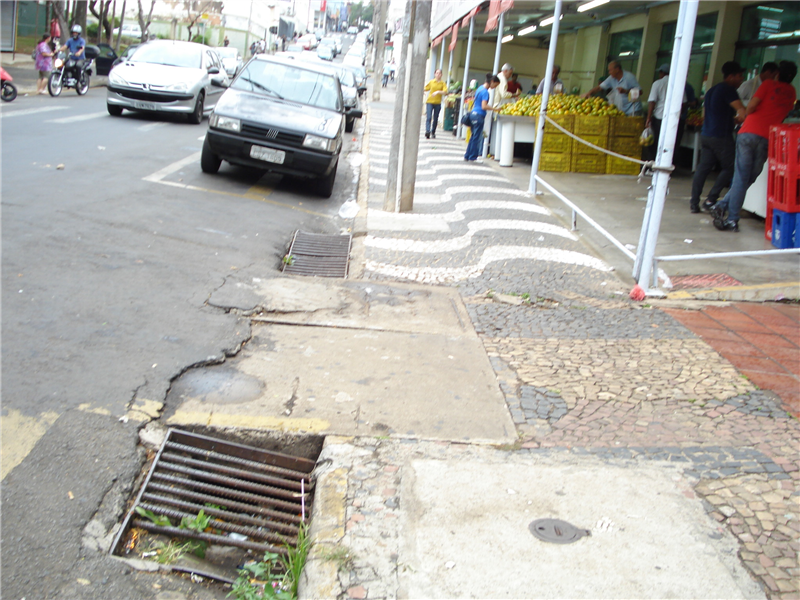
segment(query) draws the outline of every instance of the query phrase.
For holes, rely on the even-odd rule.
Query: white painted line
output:
[[[438,187],[445,184],[445,180],[452,180],[465,181],[469,180],[506,182],[508,181],[505,177],[496,175],[483,175],[472,173],[458,173],[454,174],[446,174],[438,176],[436,180],[426,181],[415,181],[415,189]],[[380,185],[384,186],[388,183],[386,179],[370,177],[368,182],[372,185]]]
[[[486,201],[464,201],[456,203],[452,212],[446,213],[423,214],[415,213],[399,213],[387,212],[370,209],[367,216],[369,230],[378,231],[417,231],[450,232],[449,226],[445,227],[441,223],[447,223],[461,221],[465,218],[464,212],[471,210],[513,210],[537,214],[546,216],[551,214],[548,209],[539,205],[512,201],[484,200]],[[418,202],[425,195],[417,195],[414,202]]]
[[[62,124],[85,121],[106,116],[109,116],[107,111],[103,111],[101,112],[84,114],[82,115],[78,115],[57,119],[47,120],[46,123],[57,123]]]
[[[505,195],[515,196],[533,199],[533,196],[528,192],[513,188],[487,187],[465,186],[455,186],[447,189],[440,195],[427,194],[423,197],[415,199],[415,204],[443,204],[451,201],[454,194],[484,194],[488,196]]]
[[[154,129],[158,128],[163,127],[169,124],[168,122],[162,122],[153,122],[137,127],[137,130],[145,132]]]
[[[417,165],[427,164],[433,162],[449,162],[464,163],[463,152],[457,156],[444,156],[436,155],[418,159]],[[375,158],[370,155],[370,165],[377,164],[384,164],[388,165],[388,158]],[[485,166],[480,163],[475,163],[471,163],[476,166]]]
[[[519,246],[495,246],[487,248],[484,252],[478,264],[457,268],[407,267],[376,262],[371,260],[367,261],[366,269],[370,271],[391,277],[425,283],[451,283],[481,276],[486,266],[492,262],[517,259],[543,261],[582,266],[608,272],[613,270],[608,264],[594,257],[577,252],[548,248],[538,248]]]
[[[7,118],[19,116],[23,116],[59,110],[64,110],[69,107],[63,106],[51,106],[49,107],[33,108],[29,109],[17,110],[6,112],[7,109],[0,112],[0,117]]]
[[[183,159],[173,163],[154,173],[143,178],[143,180],[158,183],[162,183],[184,188],[189,186],[183,184],[171,182],[163,182],[162,179],[168,175],[175,172],[188,165],[200,160],[201,152],[197,152]]]
[[[455,170],[467,173],[483,172],[494,173],[493,169],[487,165],[477,164],[450,164],[434,165],[428,169],[416,169],[416,176],[423,176],[438,175],[440,170],[446,170],[451,171]],[[383,174],[388,173],[388,167],[379,167],[374,165],[370,165],[370,173]]]
[[[370,235],[366,237],[364,242],[366,246],[388,250],[432,254],[460,250],[469,246],[475,233],[490,230],[502,230],[533,231],[557,236],[576,241],[576,237],[565,228],[557,225],[533,221],[492,219],[494,220],[479,220],[468,223],[468,232],[462,236],[450,239],[429,241],[389,238],[380,238]]]

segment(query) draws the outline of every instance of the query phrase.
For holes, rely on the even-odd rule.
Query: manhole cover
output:
[[[308,276],[346,278],[347,274],[352,235],[327,235],[296,231],[283,265],[283,273]]]
[[[539,539],[546,542],[562,544],[566,544],[574,542],[585,536],[591,535],[590,530],[580,529],[565,521],[557,519],[546,518],[532,521],[529,526],[529,529],[534,536]]]

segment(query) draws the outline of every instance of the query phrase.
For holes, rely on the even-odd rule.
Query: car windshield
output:
[[[353,72],[346,68],[338,69],[340,84],[347,87],[356,87],[356,81]]]
[[[224,59],[227,58],[231,58],[235,59],[238,55],[238,51],[236,48],[226,47],[215,48],[219,56]]]
[[[339,92],[333,76],[287,65],[260,60],[250,62],[231,85],[232,88],[270,95],[286,101],[296,102],[321,108],[333,110],[340,110]]]
[[[200,69],[202,65],[202,56],[200,51],[200,47],[184,44],[143,44],[145,45],[139,46],[131,58],[135,62],[140,62],[180,67],[189,68]]]

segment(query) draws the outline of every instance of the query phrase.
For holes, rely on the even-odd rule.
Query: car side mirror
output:
[[[354,118],[362,118],[363,114],[363,111],[358,109],[352,109],[347,112],[347,116]]]
[[[225,88],[229,87],[228,82],[226,81],[224,76],[217,76],[211,78],[210,82],[212,86],[220,87]]]
[[[208,67],[208,73],[212,75],[219,74],[220,72],[219,68],[215,66],[212,66]]]
[[[358,93],[361,94],[367,91],[367,87],[363,86],[364,87],[360,86],[359,88],[358,86]]]

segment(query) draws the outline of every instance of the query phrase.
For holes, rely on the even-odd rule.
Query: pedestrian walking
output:
[[[41,95],[47,94],[46,88],[48,79],[52,68],[52,63],[53,51],[50,45],[51,37],[50,33],[45,33],[36,48],[35,53],[35,67],[38,72],[39,76],[37,83],[37,93]]]
[[[389,79],[392,73],[392,65],[388,62],[384,64],[382,79],[382,87],[387,87]]]
[[[729,61],[722,66],[724,80],[710,89],[706,94],[704,104],[704,119],[701,132],[701,157],[693,179],[690,203],[690,212],[701,213],[700,200],[706,179],[713,168],[718,162],[721,169],[702,207],[706,211],[713,209],[723,189],[730,186],[734,171],[735,153],[735,145],[733,134],[735,124],[744,121],[745,109],[737,93],[737,89],[743,81],[743,69],[737,62]]]
[[[441,108],[442,99],[447,89],[446,83],[442,82],[442,70],[437,68],[434,74],[434,79],[430,80],[425,86],[424,91],[429,93],[426,100],[426,126],[425,137],[428,139],[432,138],[435,139],[436,130]]]
[[[750,101],[746,110],[746,117],[737,135],[736,148],[735,170],[731,187],[723,200],[713,209],[714,225],[720,231],[739,231],[738,223],[746,192],[759,176],[768,157],[769,130],[771,126],[780,124],[793,108],[797,98],[795,89],[791,84],[797,73],[797,65],[789,61],[780,61],[777,81],[768,78],[762,82]]]
[[[465,161],[476,161],[481,153],[483,141],[483,134],[484,122],[488,111],[494,110],[490,103],[490,90],[497,88],[500,83],[499,77],[491,74],[487,74],[486,81],[475,93],[473,107],[470,115],[471,135],[464,158]]]

